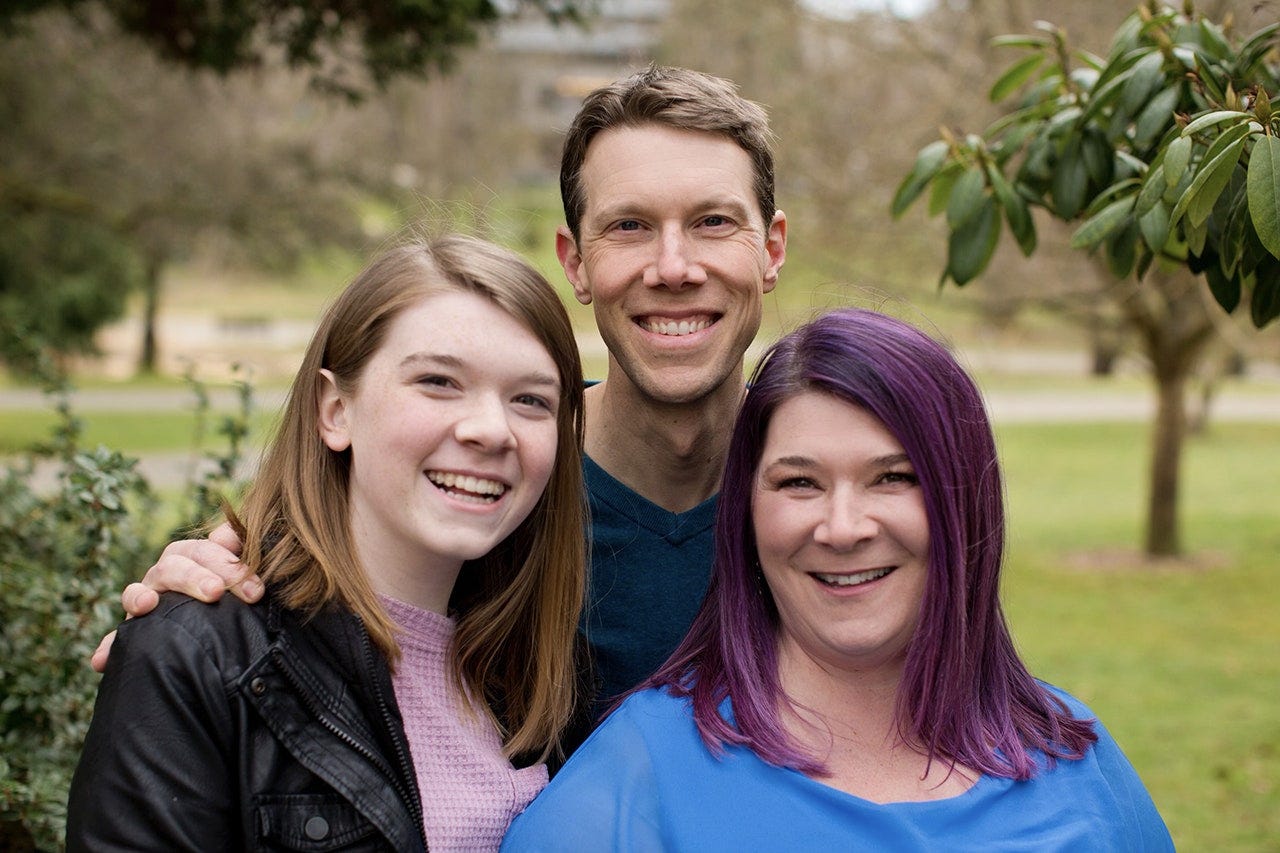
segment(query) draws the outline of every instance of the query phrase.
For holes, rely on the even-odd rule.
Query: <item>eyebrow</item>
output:
[[[415,352],[401,359],[400,366],[404,368],[423,367],[433,365],[456,369],[464,369],[468,366],[465,361],[453,355],[424,352]],[[535,370],[516,377],[516,382],[524,384],[532,384],[551,387],[558,390],[561,386],[558,377],[544,372]]]
[[[764,467],[769,467],[781,465],[803,469],[818,467],[819,462],[811,457],[800,455],[789,455],[775,459]],[[886,468],[899,464],[911,462],[905,452],[882,455],[868,460],[869,464],[873,467]]]
[[[752,209],[747,203],[732,196],[717,195],[702,199],[690,208],[703,214],[722,210],[740,219],[749,217]],[[592,220],[611,221],[632,216],[641,216],[649,212],[646,204],[630,200],[623,200],[614,205],[592,212]]]

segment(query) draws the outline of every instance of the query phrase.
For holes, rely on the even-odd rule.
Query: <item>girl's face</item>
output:
[[[360,557],[378,592],[443,613],[462,562],[485,555],[523,522],[542,495],[554,466],[557,447],[557,415],[562,391],[555,362],[533,333],[487,298],[459,290],[441,290],[400,313],[390,325],[385,341],[366,365],[353,394],[339,392],[327,370],[320,415],[322,438],[332,451],[351,450],[350,502],[352,531]]]
[[[804,392],[781,403],[770,421],[753,491],[752,516],[761,568],[779,612],[781,654],[812,661],[825,669],[865,669],[900,666],[917,624],[927,573],[929,530],[923,495],[916,474],[900,443],[874,415],[826,393]]]

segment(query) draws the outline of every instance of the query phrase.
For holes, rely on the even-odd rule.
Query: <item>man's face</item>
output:
[[[763,294],[772,290],[785,257],[786,217],[779,211],[768,224],[762,221],[754,194],[752,165],[748,154],[728,137],[653,124],[604,130],[590,143],[581,174],[586,203],[577,243],[563,226],[557,234],[557,253],[580,302],[593,305],[597,326],[610,352],[610,381],[628,380],[645,398],[674,405],[699,401],[729,382],[740,388],[743,355],[760,327]]]

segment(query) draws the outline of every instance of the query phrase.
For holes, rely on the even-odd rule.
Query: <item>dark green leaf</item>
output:
[[[1181,132],[1182,137],[1188,137],[1196,133],[1201,132],[1216,125],[1233,119],[1248,120],[1253,117],[1248,113],[1231,110],[1219,110],[1207,113],[1192,120]]]
[[[968,169],[957,179],[953,187],[947,207],[946,216],[949,227],[954,230],[964,225],[982,209],[983,203],[989,199],[985,191],[986,185],[983,171],[976,166]]]
[[[1214,264],[1204,271],[1211,292],[1218,304],[1228,313],[1232,313],[1239,304],[1241,295],[1241,284],[1238,278],[1225,274],[1219,265]]]
[[[958,177],[964,173],[964,167],[959,163],[952,161],[939,171],[932,181],[928,206],[928,212],[930,216],[935,216],[945,211],[951,192]]]
[[[1168,188],[1165,180],[1164,165],[1160,164],[1149,171],[1144,181],[1135,206],[1135,212],[1140,216],[1145,214],[1161,201],[1163,195]]]
[[[1116,107],[1130,115],[1135,114],[1150,97],[1160,82],[1162,75],[1163,57],[1159,50],[1153,47],[1148,49],[1149,52],[1134,64],[1128,76]]]
[[[1106,242],[1106,256],[1109,268],[1113,275],[1117,278],[1125,278],[1133,269],[1137,252],[1138,232],[1136,224],[1131,219],[1127,226],[1117,231],[1113,232]]]
[[[1138,149],[1147,148],[1173,121],[1173,115],[1180,96],[1181,81],[1160,91],[1152,98],[1136,119],[1134,135],[1134,144]]]
[[[959,228],[952,230],[949,240],[947,273],[958,286],[962,286],[982,272],[989,263],[999,238],[1000,226],[1000,214],[998,205],[992,197],[984,196],[975,215],[971,217]]]
[[[1183,234],[1190,254],[1199,255],[1203,254],[1208,232],[1207,224],[1194,225],[1188,220],[1184,219],[1182,223]]]
[[[1130,78],[1130,72],[1123,71],[1114,76],[1110,76],[1106,73],[1112,69],[1108,68],[1090,90],[1089,100],[1082,115],[1082,121],[1089,121],[1100,111],[1114,103]],[[1120,113],[1126,118],[1130,113]]]
[[[1096,128],[1091,127],[1085,130],[1082,146],[1082,153],[1088,175],[1093,187],[1104,187],[1112,182],[1113,168],[1113,149],[1102,132]]]
[[[1191,138],[1182,136],[1173,141],[1165,150],[1164,167],[1164,176],[1167,187],[1174,187],[1189,164],[1193,145]]]
[[[1208,53],[1220,60],[1226,59],[1232,55],[1232,48],[1224,36],[1220,27],[1205,19],[1198,22],[1200,33],[1200,42]]]
[[[1049,38],[1040,36],[1020,35],[1003,35],[991,39],[991,45],[995,47],[1028,47],[1033,48],[1048,47],[1052,44]]]
[[[1257,328],[1261,328],[1280,316],[1280,258],[1270,257],[1259,264],[1255,272],[1256,278],[1250,303],[1251,320]]]
[[[917,198],[924,188],[943,166],[949,150],[949,144],[942,140],[936,140],[923,148],[918,152],[914,166],[899,186],[892,201],[891,210],[893,216],[898,217]]]
[[[1146,212],[1138,216],[1138,220],[1140,231],[1148,247],[1155,253],[1161,253],[1168,241],[1170,233],[1169,210],[1161,203],[1157,203]]]
[[[1070,242],[1071,248],[1085,248],[1093,246],[1105,239],[1131,219],[1135,199],[1131,196],[1113,202],[1082,224],[1073,234]]]
[[[1247,181],[1248,209],[1259,239],[1263,245],[1273,256],[1280,257],[1280,140],[1273,136],[1265,136],[1257,141],[1250,156]]]
[[[1061,154],[1052,175],[1052,186],[1051,191],[1056,215],[1067,221],[1074,219],[1084,207],[1087,199],[1088,183],[1087,172],[1081,155],[1079,137],[1073,137],[1068,142]]]
[[[1235,275],[1244,251],[1245,233],[1250,217],[1244,192],[1237,190],[1230,203],[1219,241],[1220,261],[1224,274]]]
[[[1044,61],[1044,53],[1035,53],[1020,60],[1009,68],[992,86],[989,93],[989,99],[993,102],[999,102],[1007,97],[1019,88]]]
[[[1251,35],[1241,47],[1239,53],[1239,71],[1243,74],[1250,74],[1255,64],[1265,57],[1272,47],[1271,41],[1280,31],[1280,23],[1275,23],[1261,29]]]
[[[1144,246],[1139,246],[1138,257],[1135,266],[1135,271],[1136,277],[1140,280],[1144,277],[1154,259],[1155,255]]]
[[[1237,165],[1246,140],[1241,138],[1220,153],[1213,160],[1203,167],[1184,197],[1190,199],[1186,207],[1186,216],[1197,226],[1207,220],[1222,192],[1228,184]]]
[[[998,169],[989,166],[988,175],[996,197],[1004,211],[1006,220],[1024,256],[1029,256],[1034,252],[1037,242],[1037,235],[1026,200],[1012,187]]]
[[[1177,224],[1184,214],[1195,208],[1198,217],[1192,219],[1192,224],[1197,226],[1204,222],[1221,192],[1230,179],[1232,171],[1238,162],[1249,131],[1245,124],[1230,129],[1218,137],[1210,147],[1200,162],[1200,167],[1186,189],[1176,201],[1171,217],[1171,223]]]

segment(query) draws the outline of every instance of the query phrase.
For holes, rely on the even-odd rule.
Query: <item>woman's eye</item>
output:
[[[918,479],[914,473],[905,471],[891,471],[882,475],[881,481],[888,484],[901,484],[914,485],[918,483]]]
[[[811,479],[807,477],[788,477],[780,479],[777,483],[777,488],[782,489],[807,489],[816,487],[816,483]]]
[[[419,378],[416,382],[421,385],[436,387],[448,387],[452,385],[452,381],[448,377],[439,375],[427,375]]]

